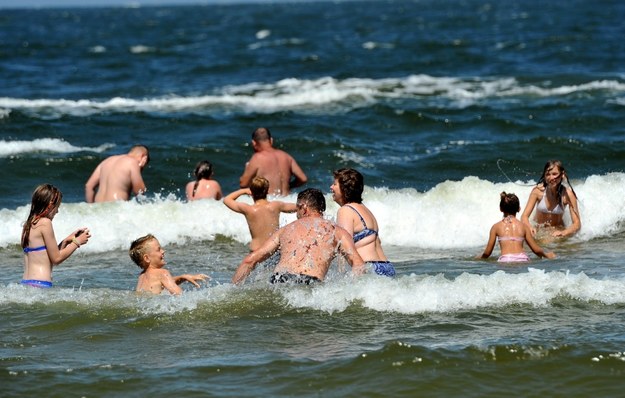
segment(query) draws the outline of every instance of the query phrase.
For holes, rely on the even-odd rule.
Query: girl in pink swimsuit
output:
[[[526,262],[530,260],[524,250],[523,243],[526,242],[532,251],[539,257],[555,258],[554,252],[545,252],[536,242],[533,237],[529,228],[515,217],[520,210],[519,198],[514,194],[508,194],[503,191],[500,195],[500,209],[503,214],[503,219],[492,226],[490,231],[489,240],[484,251],[480,257],[487,258],[491,255],[497,240],[499,242],[501,253],[498,261],[507,263],[516,262]]]

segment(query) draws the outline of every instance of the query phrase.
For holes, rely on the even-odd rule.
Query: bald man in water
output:
[[[127,154],[117,155],[111,156],[101,162],[96,168],[88,180],[85,185],[85,197],[87,203],[116,201],[119,200],[129,200],[132,193],[138,195],[146,191],[146,187],[141,174],[142,170],[149,163],[149,152],[147,147],[143,145],[134,145]]]
[[[245,169],[240,179],[240,187],[245,188],[249,187],[254,177],[259,176],[265,177],[269,182],[269,194],[285,196],[289,194],[291,189],[303,185],[307,182],[307,176],[292,156],[284,151],[277,149],[273,147],[273,139],[269,130],[263,127],[259,127],[252,133],[252,144],[255,152],[245,167]]]

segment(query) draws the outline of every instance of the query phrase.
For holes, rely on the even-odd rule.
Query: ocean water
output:
[[[614,1],[425,1],[309,2],[152,7],[0,10],[0,211],[0,395],[8,397],[51,396],[367,396],[482,397],[513,396],[621,397],[625,384],[625,132],[622,121],[625,114],[625,3]],[[333,169],[354,166],[366,176],[365,202],[377,216],[384,249],[399,271],[395,279],[367,275],[355,279],[332,268],[327,281],[315,286],[271,286],[267,282],[270,269],[259,267],[241,287],[229,281],[247,251],[249,235],[244,218],[217,201],[185,202],[183,189],[199,159],[212,161],[225,194],[235,189],[251,150],[250,134],[258,125],[271,128],[277,146],[294,155],[314,186],[327,193],[327,218],[333,219],[338,208],[329,192]],[[534,259],[528,266],[503,267],[496,263],[498,248],[488,261],[475,260],[487,242],[489,227],[500,219],[499,192],[516,192],[523,206],[548,159],[562,159],[579,200],[583,229],[571,239],[543,244],[559,256],[553,261]],[[18,241],[34,187],[47,181],[61,188],[65,199],[54,222],[57,239],[84,225],[92,229],[91,241],[53,271],[55,289],[41,290],[20,286],[23,261]],[[152,161],[143,174],[149,192],[128,202],[85,204],[83,183],[104,157],[125,152],[136,142],[150,146]],[[182,297],[134,295],[139,270],[126,254],[131,240],[150,232],[158,236],[172,274],[204,272],[213,278],[199,289],[186,286]],[[283,214],[282,225],[295,218]],[[283,200],[295,201],[296,191]]]

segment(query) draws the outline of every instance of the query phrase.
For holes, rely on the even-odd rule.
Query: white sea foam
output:
[[[619,105],[625,106],[625,97],[620,97],[613,100],[608,101],[611,103],[613,103]]]
[[[625,305],[625,280],[621,277],[610,279],[592,279],[582,272],[550,271],[529,268],[525,273],[508,273],[500,270],[488,275],[464,273],[452,278],[441,274],[409,274],[390,278],[368,275],[355,278],[348,276],[330,279],[324,283],[308,287],[279,286],[269,287],[266,282],[238,287],[229,283],[204,285],[199,289],[186,290],[182,296],[176,297],[164,293],[159,296],[136,296],[131,288],[119,290],[93,287],[88,282],[85,286],[59,287],[49,290],[26,287],[13,282],[0,286],[0,304],[51,305],[70,302],[91,309],[116,309],[133,310],[140,314],[172,314],[198,310],[207,304],[213,306],[231,306],[232,302],[258,295],[258,289],[272,289],[274,294],[282,295],[290,308],[310,309],[331,313],[342,312],[353,306],[359,306],[374,311],[406,314],[445,313],[474,310],[484,308],[501,308],[513,305],[524,305],[534,307],[548,307],[556,300],[575,300],[580,302],[607,305]]]
[[[172,196],[166,197],[157,197],[150,199],[91,204],[83,203],[65,203],[61,205],[59,212],[54,219],[54,226],[57,239],[63,238],[79,227],[89,227],[92,237],[88,244],[81,248],[81,252],[103,252],[111,250],[126,249],[133,240],[148,233],[155,234],[164,246],[173,243],[183,243],[187,241],[196,241],[213,240],[218,233],[244,243],[249,242],[250,238],[248,228],[244,217],[226,208],[221,201],[206,200],[190,202],[180,201]],[[23,223],[30,207],[22,206],[14,210],[0,209],[0,248],[18,244]],[[294,214],[283,214],[282,224],[295,219]]]
[[[271,30],[267,29],[263,29],[256,32],[256,38],[260,40],[264,39],[270,36],[271,34]]]
[[[130,52],[134,54],[139,54],[155,52],[156,48],[148,46],[142,45],[134,45],[136,46],[131,46],[129,49]]]
[[[107,49],[105,46],[99,45],[95,45],[97,46],[90,47],[89,50],[92,53],[104,53],[108,50]]]
[[[532,181],[501,183],[494,183],[474,177],[467,177],[460,181],[446,181],[423,193],[411,188],[395,190],[382,187],[366,187],[363,200],[376,216],[384,245],[413,248],[438,249],[456,249],[480,247],[486,244],[490,227],[502,218],[499,209],[499,194],[503,191],[516,193],[523,207],[528,199]],[[204,200],[187,203],[171,195],[167,197],[154,196],[142,201],[115,202],[98,204],[76,203],[64,203],[54,221],[57,238],[64,237],[78,227],[87,226],[91,229],[93,237],[82,250],[86,252],[101,252],[126,248],[132,240],[146,233],[155,233],[163,244],[197,241],[212,240],[219,234],[245,244],[249,242],[249,232],[244,217],[227,209],[221,201]],[[572,241],[587,241],[600,237],[608,237],[622,232],[625,216],[625,173],[611,173],[604,175],[592,175],[584,180],[572,181],[579,200],[582,228]],[[27,205],[14,209],[0,209],[0,249],[18,244],[22,226],[28,211]],[[334,218],[339,207],[327,193],[327,218]],[[294,214],[282,214],[281,225],[296,219]],[[296,202],[293,194],[283,200]],[[564,222],[571,222],[567,211]]]
[[[51,138],[44,138],[42,139],[35,139],[31,141],[26,141],[16,140],[12,141],[0,140],[0,157],[4,157],[17,155],[25,153],[43,152],[48,153],[63,153],[86,152],[90,152],[101,153],[115,146],[114,144],[106,143],[96,147],[79,147],[72,145],[64,140]]]
[[[401,78],[386,78],[376,79],[360,78],[338,79],[327,77],[311,80],[290,78],[271,83],[252,83],[235,86],[227,86],[205,95],[193,96],[172,95],[161,97],[139,99],[129,98],[112,98],[99,101],[88,99],[75,100],[57,99],[25,99],[5,97],[0,98],[0,114],[6,116],[10,110],[20,110],[36,117],[53,118],[65,115],[84,117],[105,112],[211,112],[211,106],[220,109],[224,106],[238,108],[242,112],[253,112],[270,113],[287,109],[309,112],[314,112],[321,108],[325,111],[342,112],[392,99],[417,100],[422,99],[427,101],[433,97],[440,101],[447,101],[447,106],[462,108],[483,101],[495,98],[522,98],[524,102],[531,104],[532,98],[560,97],[576,93],[603,92],[616,98],[607,100],[621,105],[625,84],[615,80],[591,81],[575,85],[552,86],[520,83],[515,78],[473,78],[435,77],[427,75],[413,75]],[[144,46],[135,46],[132,51],[136,54],[154,50]],[[252,46],[267,46],[273,43],[263,41]]]
[[[177,297],[164,293],[158,296],[144,295],[136,295],[133,289],[121,290],[115,290],[107,288],[95,288],[89,285],[49,289],[35,289],[15,283],[9,283],[4,286],[0,286],[0,305],[9,304],[34,305],[36,304],[51,305],[70,302],[91,309],[115,309],[134,310],[141,314],[170,314],[194,310],[201,304],[225,302],[234,285],[216,285],[210,286],[204,285],[199,289],[185,291],[183,295]]]
[[[593,301],[608,305],[625,303],[625,282],[622,278],[611,280],[599,280],[590,278],[584,273],[572,274],[568,272],[539,270],[530,268],[527,273],[515,274],[497,271],[489,275],[483,275],[464,273],[454,278],[450,278],[443,275],[412,274],[391,278],[383,278],[373,275],[322,284],[312,289],[284,289],[283,293],[291,306],[298,308],[312,308],[332,313],[342,311],[356,303],[376,311],[410,314],[430,312],[448,312],[470,310],[486,307],[500,307],[519,304],[534,306],[547,306],[555,299],[564,297],[585,302]]]

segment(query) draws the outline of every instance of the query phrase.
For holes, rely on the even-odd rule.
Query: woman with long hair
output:
[[[577,197],[569,181],[565,170],[561,162],[557,160],[551,160],[546,163],[541,178],[538,183],[532,190],[521,218],[522,222],[530,228],[533,236],[536,236],[537,227],[545,227],[552,237],[566,237],[574,234],[581,229],[581,221],[578,206]],[[564,213],[568,205],[571,220],[571,224],[567,226],[564,223]],[[530,216],[535,209],[534,226],[530,221]]]
[[[87,228],[79,228],[57,244],[52,223],[53,218],[58,212],[62,199],[62,193],[54,186],[50,184],[42,184],[36,188],[32,196],[31,206],[28,218],[24,224],[21,239],[21,244],[24,254],[24,272],[21,284],[45,288],[52,287],[52,270],[54,266],[60,264],[79,248],[88,242],[91,235]]]

